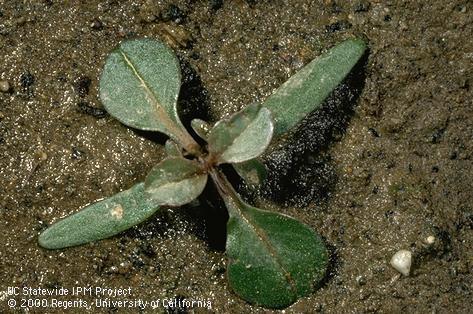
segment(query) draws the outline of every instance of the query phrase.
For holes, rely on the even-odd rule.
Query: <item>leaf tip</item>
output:
[[[49,249],[57,249],[62,247],[57,247],[57,245],[55,245],[54,237],[51,237],[50,230],[49,228],[48,228],[39,235],[38,239],[38,243],[42,248]]]
[[[351,38],[346,40],[346,43],[352,44],[352,45],[357,47],[359,49],[359,53],[361,54],[367,49],[367,45],[366,41],[360,38],[356,37],[357,38]]]

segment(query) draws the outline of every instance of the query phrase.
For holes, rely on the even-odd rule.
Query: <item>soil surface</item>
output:
[[[297,217],[322,235],[331,250],[331,267],[326,279],[317,291],[286,309],[285,313],[314,313],[371,312],[468,313],[473,306],[473,219],[471,190],[473,178],[473,109],[471,84],[473,76],[473,7],[471,1],[363,1],[292,1],[224,0],[190,1],[181,0],[145,1],[38,1],[0,0],[0,230],[0,312],[24,312],[22,299],[48,299],[52,297],[8,296],[8,287],[47,288],[101,287],[131,288],[131,296],[108,298],[112,300],[135,299],[152,300],[165,299],[210,301],[212,309],[178,306],[141,311],[179,313],[193,312],[252,313],[271,312],[248,304],[232,292],[225,278],[225,210],[212,200],[204,206],[164,209],[147,222],[113,238],[71,249],[48,251],[37,246],[38,234],[52,223],[91,202],[113,194],[143,180],[149,170],[164,157],[163,146],[166,137],[135,131],[122,125],[105,112],[98,97],[98,80],[107,53],[125,38],[155,37],[169,44],[181,58],[184,82],[180,103],[184,118],[203,117],[212,123],[252,102],[261,101],[306,63],[345,38],[362,37],[370,47],[365,59],[343,86],[284,143],[277,146],[265,158],[272,172],[270,181],[254,199],[255,204]],[[413,265],[409,276],[400,276],[389,264],[392,255],[402,248],[413,252]],[[40,308],[37,302],[31,313],[84,313],[86,309]],[[89,310],[95,313],[136,313],[139,309],[113,307]],[[55,298],[62,301],[82,299],[90,304],[97,298],[88,294]],[[15,310],[8,307],[9,298],[17,301]]]

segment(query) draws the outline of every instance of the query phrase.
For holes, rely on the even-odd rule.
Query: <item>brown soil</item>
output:
[[[0,307],[0,312],[20,312],[20,297],[15,311],[8,307],[7,287],[131,287],[133,299],[153,300],[166,298],[209,299],[214,313],[255,313],[268,311],[249,305],[234,295],[225,280],[224,222],[201,209],[165,209],[143,225],[113,238],[80,247],[57,251],[46,251],[37,245],[38,234],[49,224],[78,210],[85,204],[113,194],[143,179],[152,166],[163,158],[163,137],[130,130],[103,112],[97,93],[98,79],[106,54],[124,38],[147,37],[158,38],[170,44],[181,58],[186,81],[180,101],[185,116],[196,114],[214,121],[254,101],[262,100],[299,68],[336,43],[353,36],[365,38],[370,48],[364,68],[358,70],[358,78],[363,77],[364,87],[351,90],[350,107],[339,115],[328,109],[302,128],[300,134],[324,134],[318,144],[299,150],[291,143],[266,157],[277,182],[277,169],[285,169],[285,179],[266,188],[266,198],[260,198],[259,204],[291,215],[310,225],[324,237],[332,252],[331,272],[320,289],[287,309],[285,313],[339,312],[469,312],[473,306],[473,221],[471,188],[473,177],[473,110],[471,86],[473,74],[473,9],[471,1],[312,1],[304,0],[282,1],[180,1],[32,1],[0,0],[0,81],[9,82],[10,90],[0,93]],[[398,249],[410,249],[415,256],[411,276],[401,278],[388,262]],[[63,309],[32,308],[33,313],[62,313]],[[336,94],[326,105],[338,109]],[[436,237],[433,245],[424,243],[428,235]],[[139,312],[135,309],[118,308],[119,313]],[[175,308],[167,312],[184,314],[187,309]],[[291,157],[291,162],[281,162],[281,154]],[[85,296],[81,299],[91,303],[95,297]],[[85,310],[74,308],[66,312],[81,313]],[[301,188],[284,188],[299,183]],[[114,312],[110,308],[93,312]]]

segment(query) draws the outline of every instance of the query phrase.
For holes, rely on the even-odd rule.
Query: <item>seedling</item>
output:
[[[168,157],[153,168],[143,183],[138,183],[129,189],[93,204],[51,226],[40,235],[39,242],[42,247],[56,249],[78,245],[113,236],[149,218],[162,207],[183,205],[197,198],[204,189],[210,176],[226,205],[229,215],[227,230],[226,253],[228,257],[228,281],[235,293],[248,302],[268,308],[284,308],[313,291],[315,286],[324,276],[328,261],[327,250],[321,238],[308,226],[288,216],[256,208],[246,203],[234,189],[221,168],[221,164],[231,164],[248,184],[256,188],[265,179],[266,168],[258,158],[272,142],[293,128],[308,114],[319,107],[332,90],[343,80],[364,53],[365,45],[361,40],[348,40],[331,49],[328,53],[310,63],[292,77],[262,104],[253,104],[210,127],[205,121],[194,119],[190,125],[206,143],[202,146],[190,135],[179,119],[176,105],[181,83],[179,63],[172,50],[159,41],[140,39],[122,42],[108,57],[100,80],[100,97],[107,111],[125,125],[142,130],[161,132],[170,137],[165,146]]]

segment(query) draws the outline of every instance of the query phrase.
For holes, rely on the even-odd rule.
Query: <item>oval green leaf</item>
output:
[[[149,39],[140,39],[124,41],[108,56],[100,80],[100,98],[107,111],[113,116],[126,125],[143,130],[160,131],[172,137],[178,137],[176,128],[183,128],[177,113],[177,100],[181,83],[181,76],[179,63],[173,51],[161,42]]]
[[[259,104],[252,104],[231,116],[216,123],[209,133],[208,137],[209,149],[210,153],[216,157],[218,163],[240,163],[257,157],[262,154],[269,144],[271,140],[273,131],[273,125],[271,112]]]
[[[138,183],[131,188],[115,195],[87,206],[80,211],[54,224],[44,231],[39,237],[39,243],[42,247],[50,249],[57,249],[84,244],[113,236],[140,223],[148,218],[160,208],[149,202],[144,196],[144,183]]]
[[[298,298],[306,296],[314,291],[316,285],[324,276],[328,262],[328,254],[322,239],[308,226],[290,217],[252,207],[242,202],[227,199],[226,204],[229,209],[230,217],[227,227],[227,233],[226,252],[229,259],[229,264],[227,270],[229,283],[233,290],[242,298],[251,303],[268,308],[284,308],[295,302]]]
[[[198,197],[202,192],[205,187],[207,180],[207,174],[198,162],[178,157],[171,157],[163,161],[153,168],[145,180],[145,190],[146,196],[156,204],[161,205],[177,206],[186,204]]]
[[[312,61],[290,78],[270,96],[266,100],[263,105],[272,111],[275,123],[274,138],[279,137],[289,131],[310,113],[320,107],[325,99],[343,80],[350,72],[364,53],[366,46],[362,40],[358,39],[349,39],[337,45],[324,54]]]

